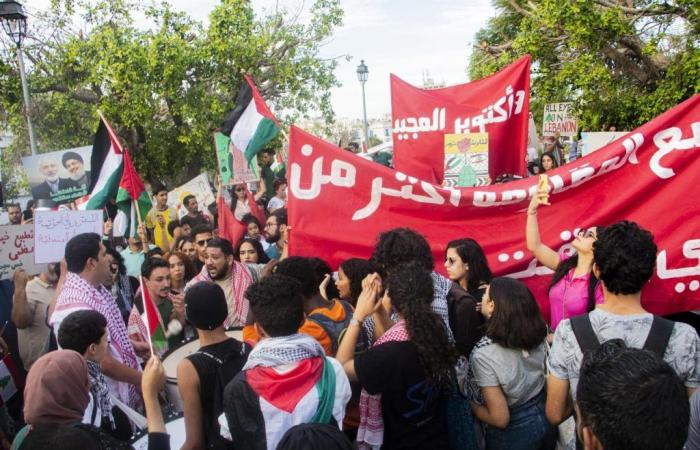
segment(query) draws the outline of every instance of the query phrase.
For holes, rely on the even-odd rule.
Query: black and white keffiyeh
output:
[[[269,337],[261,340],[252,350],[245,365],[242,370],[246,370],[261,366],[264,367],[273,367],[288,364],[292,364],[301,360],[316,357],[325,357],[325,351],[315,339],[305,334],[297,333],[289,336],[279,337]]]
[[[107,417],[109,419],[112,429],[114,429],[115,424],[112,412],[112,403],[110,397],[109,389],[106,383],[103,373],[101,372],[99,363],[90,360],[86,360],[88,369],[90,388],[90,392],[96,405],[99,409],[103,417]]]

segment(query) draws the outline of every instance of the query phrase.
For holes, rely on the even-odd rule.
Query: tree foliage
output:
[[[337,61],[321,59],[318,51],[342,20],[343,13],[338,0],[316,0],[307,12],[277,9],[257,15],[247,0],[223,0],[211,13],[206,25],[170,8],[167,3],[157,4],[144,0],[53,0],[50,9],[31,19],[30,36],[25,40],[24,51],[33,103],[32,114],[40,152],[90,144],[97,125],[99,109],[112,124],[134,157],[137,168],[146,177],[181,182],[215,165],[212,134],[232,107],[244,73],[251,74],[268,102],[283,120],[315,112],[331,119],[330,89],[338,84],[333,72]],[[16,138],[11,158],[28,153],[21,89],[13,45],[6,40],[0,54],[0,108]]]
[[[569,0],[494,0],[498,13],[476,36],[476,43],[468,69],[471,78],[476,79],[490,74],[528,52],[533,58],[532,83],[532,109],[537,120],[542,116],[543,103],[573,101],[577,110],[580,129],[599,130],[614,126],[619,130],[632,129],[700,91],[700,0]]]

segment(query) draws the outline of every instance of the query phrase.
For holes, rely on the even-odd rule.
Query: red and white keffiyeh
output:
[[[383,444],[384,426],[381,403],[381,394],[371,395],[362,388],[360,399],[360,422],[357,434],[357,440],[361,448],[378,448]],[[401,342],[409,340],[409,335],[405,325],[405,321],[400,320],[386,332],[374,343],[372,347],[378,346],[388,342]]]
[[[110,348],[114,350],[113,355],[118,361],[135,370],[140,370],[136,354],[128,337],[127,329],[115,300],[102,284],[97,289],[75,273],[68,273],[60,293],[57,299],[54,315],[64,317],[71,312],[83,309],[90,309],[98,312],[106,318],[110,341]],[[124,383],[115,383],[119,386],[117,394],[119,399],[133,408],[140,408],[141,398],[136,386]],[[52,315],[52,324],[55,319]]]
[[[254,281],[250,271],[245,265],[233,259],[232,274],[232,295],[226,295],[227,299],[231,298],[231,302],[228,305],[228,315],[224,323],[224,327],[237,326],[245,326],[247,319],[249,307],[249,303],[245,295],[246,290]],[[205,265],[199,273],[185,286],[185,292],[191,287],[196,284],[203,281],[213,281]]]

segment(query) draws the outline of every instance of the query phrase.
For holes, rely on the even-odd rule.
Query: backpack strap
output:
[[[674,326],[674,322],[668,320],[654,314],[652,324],[647,338],[644,344],[643,349],[651,351],[661,358],[663,358],[664,354],[669,342]]]
[[[600,346],[600,342],[593,329],[588,313],[569,318],[572,329],[580,348],[583,353],[596,350]]]

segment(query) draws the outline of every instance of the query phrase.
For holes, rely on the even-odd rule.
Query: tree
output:
[[[316,0],[305,14],[278,9],[257,16],[248,0],[223,0],[212,12],[207,26],[171,9],[167,3],[157,4],[144,0],[53,0],[49,10],[32,19],[32,29],[24,47],[33,102],[32,111],[40,153],[90,143],[98,122],[98,109],[108,118],[132,154],[139,172],[147,178],[180,183],[207,169],[215,168],[212,134],[232,107],[244,73],[250,73],[273,110],[280,111],[282,121],[315,111],[331,119],[330,89],[338,84],[333,72],[337,60],[319,58],[320,47],[341,22],[343,13],[338,0]],[[19,78],[9,41],[5,41],[0,67],[0,100],[7,124],[17,138],[11,155],[15,159],[26,150],[26,134]],[[136,15],[149,21],[150,27],[138,28],[134,20]],[[85,30],[71,30],[79,20]]]
[[[700,0],[659,1],[655,0],[494,0],[498,13],[485,27],[477,32],[468,71],[473,80],[492,73],[526,53],[533,57],[532,86],[532,109],[536,119],[541,118],[544,103],[572,100],[576,106],[580,129],[601,130],[614,125],[618,130],[633,129],[700,91]]]

